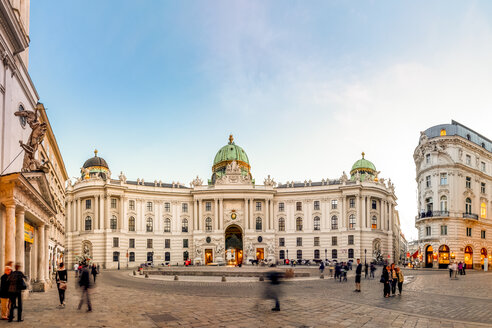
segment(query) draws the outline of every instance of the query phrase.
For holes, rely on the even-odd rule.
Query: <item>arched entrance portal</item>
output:
[[[236,225],[231,225],[226,229],[225,234],[225,240],[226,260],[228,265],[237,265],[242,264],[243,256],[243,246],[242,231],[240,227]]]
[[[428,268],[432,268],[433,266],[433,249],[431,245],[428,245],[425,252],[425,267]]]
[[[439,256],[438,261],[440,270],[441,269],[446,269],[450,263],[449,248],[447,245],[441,245],[439,248]]]
[[[470,246],[466,246],[465,249],[465,264],[467,269],[472,269],[473,267],[473,250]]]
[[[484,260],[487,256],[487,252],[486,248],[482,248],[481,251],[481,264],[483,270],[484,268]]]

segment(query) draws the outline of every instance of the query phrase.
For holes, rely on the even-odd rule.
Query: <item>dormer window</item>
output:
[[[446,136],[446,129],[441,129],[440,134],[440,136]]]

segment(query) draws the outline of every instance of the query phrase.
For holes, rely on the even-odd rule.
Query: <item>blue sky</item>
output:
[[[491,138],[490,127],[492,96],[492,57],[491,2],[481,1],[279,1],[35,1],[31,2],[30,47],[30,73],[50,118],[70,176],[78,176],[80,168],[96,147],[109,164],[114,176],[123,171],[129,179],[179,181],[188,184],[197,174],[204,180],[210,177],[212,160],[217,150],[226,143],[230,132],[249,155],[253,175],[260,184],[269,173],[276,181],[335,178],[348,171],[363,150],[381,173],[395,183],[403,229],[408,238],[416,237],[414,218],[417,212],[415,174],[413,154],[421,130],[454,119]]]

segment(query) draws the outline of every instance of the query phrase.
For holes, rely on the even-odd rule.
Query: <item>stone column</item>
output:
[[[81,199],[77,199],[77,224],[79,228],[79,231],[81,231],[85,230],[85,226],[84,221],[85,223],[85,218],[82,218],[81,203]]]
[[[254,229],[252,221],[253,215],[254,214],[253,209],[253,205],[254,201],[251,197],[248,201],[249,201],[249,207],[248,216],[249,214],[248,221],[249,227],[250,229]]]
[[[198,226],[197,222],[198,218],[198,207],[196,199],[193,203],[193,227],[189,227],[191,228],[189,229],[198,230],[197,226]]]
[[[347,226],[347,222],[348,218],[346,217],[345,208],[345,197],[346,196],[342,195],[342,199],[340,203],[341,207],[340,211],[340,215],[342,223],[342,228],[346,228]]]
[[[371,223],[369,216],[369,205],[370,197],[366,196],[365,199],[365,216],[366,226],[368,227],[372,227],[370,221]]]
[[[198,221],[197,219],[198,225],[198,229],[200,230],[204,230],[202,226],[204,226],[204,224],[201,220],[203,219],[202,210],[202,201],[200,198],[198,201],[198,206],[197,210],[198,214]]]
[[[104,195],[99,195],[100,202],[99,207],[99,217],[98,215],[99,221],[99,228],[100,230],[105,228],[104,217],[104,210],[105,202],[104,204],[105,198],[104,200]],[[137,228],[138,230],[138,227]]]
[[[36,228],[36,232],[37,248],[37,279],[35,279],[39,282],[44,282],[46,273],[45,275],[46,270],[45,263],[45,240],[44,225],[40,225],[40,226]]]
[[[273,200],[274,199],[270,200],[270,207],[269,205],[270,213],[270,217],[271,229],[273,230],[275,229],[274,220],[274,207]]]
[[[215,225],[215,229],[216,231],[220,230],[219,222],[218,211],[218,200],[216,197],[214,200],[214,213]]]
[[[264,227],[265,225],[265,231],[269,230],[271,229],[270,224],[269,207],[269,200],[267,199],[265,199],[265,222],[266,220]]]
[[[15,235],[16,243],[15,241],[16,246],[15,253],[16,260],[16,264],[20,264],[20,270],[24,272],[25,270],[25,259],[24,236],[24,228],[25,214],[24,209],[18,207],[16,214],[16,231]]]
[[[34,233],[34,241],[31,250],[31,277],[31,281],[37,281],[38,277],[38,250],[39,236],[37,230],[37,228],[35,228]]]
[[[120,196],[120,210],[118,222],[117,227],[118,231],[120,231],[126,227],[125,221],[125,212],[124,214],[125,208],[125,198],[122,196]],[[156,216],[156,227],[160,221],[160,216]],[[159,204],[159,202],[156,202],[156,204]]]
[[[0,208],[0,249],[5,250],[5,234],[6,224],[5,226],[6,220],[6,212]],[[0,269],[1,269],[5,267],[5,256],[0,256]]]
[[[244,199],[244,223],[245,229],[250,229],[248,215],[248,199]]]
[[[100,224],[99,205],[99,195],[96,195],[94,198],[94,230],[100,230],[101,224]]]
[[[380,204],[379,210],[380,216],[380,223],[381,228],[383,231],[386,230],[386,226],[385,228],[386,223],[385,216],[384,218],[385,213],[384,208],[385,206],[384,201],[380,200],[379,204]]]
[[[10,262],[15,263],[16,258],[15,257],[15,217],[15,208],[16,208],[15,204],[6,204],[6,214],[5,235],[5,264],[8,264]]]
[[[105,199],[104,218],[104,228],[105,230],[110,229],[110,223],[109,225],[110,215],[110,210],[111,196],[106,194]]]
[[[66,227],[66,232],[68,236],[68,232],[71,232],[72,230],[71,205],[71,201],[69,200],[67,200],[66,207],[66,222],[67,226]],[[68,245],[68,242],[67,243]]]
[[[45,255],[44,259],[45,273],[45,278],[46,282],[51,280],[50,273],[49,269],[51,264],[50,262],[49,253],[49,229],[50,227],[47,223],[44,227],[44,242],[45,240],[44,249]]]
[[[224,227],[224,205],[223,198],[220,199],[219,214],[220,218],[219,219],[219,223],[220,227],[218,228],[223,229]]]

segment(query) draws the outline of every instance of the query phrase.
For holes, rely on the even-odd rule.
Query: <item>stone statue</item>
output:
[[[345,183],[348,179],[347,175],[345,171],[343,171],[343,173],[340,179],[342,182],[343,183]]]
[[[197,247],[196,250],[196,255],[197,257],[201,257],[202,252],[201,248]]]
[[[126,176],[122,173],[124,172],[120,171],[119,180],[123,182],[124,183],[126,183]]]
[[[276,184],[276,182],[272,179],[271,178],[269,174],[268,176],[265,180],[264,178],[264,185],[267,186],[275,186]]]
[[[90,170],[87,168],[81,167],[81,174],[83,179],[89,178],[90,176]]]
[[[194,187],[198,186],[202,186],[203,184],[203,180],[200,179],[198,175],[197,175],[195,179],[190,183],[190,186]]]
[[[23,161],[22,172],[28,172],[35,171],[46,168],[44,164],[39,161],[35,159],[36,153],[38,149],[39,144],[42,142],[47,130],[47,124],[39,121],[38,116],[38,111],[43,107],[39,102],[34,111],[28,111],[24,110],[15,112],[14,114],[15,116],[24,117],[32,130],[30,135],[26,144],[25,145],[21,139],[19,142],[21,147],[24,149],[25,153],[24,159]]]
[[[252,244],[250,243],[249,243],[246,249],[248,257],[252,257],[254,253],[254,248]]]
[[[224,251],[224,246],[219,242],[216,247],[215,250],[217,256],[222,255]]]

